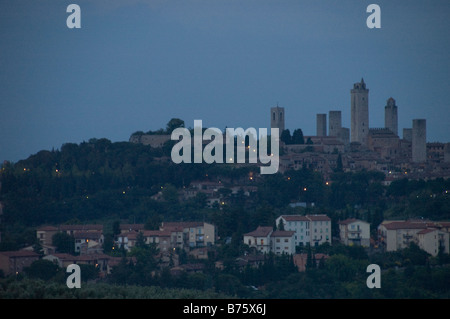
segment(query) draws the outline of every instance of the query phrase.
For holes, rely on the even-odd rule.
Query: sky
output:
[[[42,150],[59,149],[65,143],[80,143],[91,138],[106,138],[114,142],[127,141],[133,132],[163,129],[171,118],[181,118],[187,127],[193,127],[194,119],[202,120],[204,127],[265,128],[270,126],[270,108],[278,105],[285,108],[286,129],[302,128],[304,135],[316,135],[316,114],[341,109],[343,127],[350,127],[350,91],[363,77],[369,91],[369,127],[384,127],[384,107],[388,98],[393,97],[398,105],[399,131],[411,127],[413,118],[427,119],[427,142],[450,142],[450,0],[396,0],[133,0],[0,0],[0,159],[16,162]],[[381,29],[371,29],[366,26],[367,6],[372,3],[379,4],[381,11]],[[66,7],[72,3],[79,4],[81,11],[81,29],[68,29]]]

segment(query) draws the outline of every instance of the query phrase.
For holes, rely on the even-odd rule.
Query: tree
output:
[[[281,218],[280,218],[279,222],[277,226],[277,229],[281,231],[282,231],[286,230],[284,228],[284,224]]]
[[[291,134],[289,129],[286,129],[282,131],[280,138],[280,140],[286,144],[287,145],[292,143],[292,139]]]
[[[52,278],[57,274],[60,269],[58,265],[48,260],[43,259],[39,259],[39,260],[34,261],[30,266],[24,269],[25,273],[32,278],[35,278],[45,280],[49,280]]]
[[[292,136],[292,144],[303,144],[305,143],[303,133],[301,129],[295,129]]]
[[[342,157],[340,153],[337,158],[336,164],[337,163],[336,167],[335,172],[343,172],[343,166]]]
[[[120,234],[121,232],[120,225],[120,221],[116,220],[116,222],[115,220],[112,227],[113,235],[114,237]]]
[[[172,204],[174,204],[178,202],[178,191],[174,185],[168,183],[164,185],[162,192],[163,199],[168,202]]]
[[[183,120],[176,118],[172,118],[167,124],[166,128],[166,132],[167,134],[171,134],[176,128],[184,128],[185,126],[185,124]]]

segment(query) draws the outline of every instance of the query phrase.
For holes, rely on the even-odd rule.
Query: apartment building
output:
[[[276,225],[282,225],[282,229],[294,232],[294,242],[295,246],[305,246],[308,244],[313,246],[317,246],[326,243],[331,244],[331,219],[324,214],[315,214],[313,215],[281,215],[276,220]]]
[[[338,222],[340,238],[341,242],[345,245],[359,245],[365,247],[370,247],[370,224],[364,221],[357,219],[351,218]]]
[[[273,231],[273,227],[269,226],[258,226],[257,229],[251,232],[244,234],[244,243],[248,245],[251,248],[255,248],[257,252],[266,253],[272,252],[278,255],[285,254],[295,254],[295,250],[294,231],[283,231],[279,230]]]
[[[449,253],[449,228],[450,222],[431,221],[423,220],[396,220],[392,221],[383,221],[378,227],[378,235],[380,243],[383,245],[386,251],[394,251],[406,248],[413,242],[419,246],[422,249],[433,256],[437,256],[439,249],[443,249],[444,253]]]
[[[117,239],[117,243],[119,247],[123,246],[126,250],[130,250],[136,243],[137,237],[139,233],[142,233],[145,243],[148,244],[152,243],[157,244],[158,249],[163,252],[167,251],[174,248],[179,248],[183,249],[205,247],[214,245],[215,241],[215,226],[205,222],[163,222],[159,230],[142,230],[139,228],[134,228],[127,232],[125,231],[118,235]]]

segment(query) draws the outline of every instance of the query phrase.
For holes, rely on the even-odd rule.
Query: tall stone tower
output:
[[[329,111],[329,126],[328,135],[330,136],[334,136],[338,137],[340,134],[340,133],[342,126],[341,115],[341,111]]]
[[[363,79],[362,78],[360,83],[355,83],[353,89],[351,89],[351,142],[359,142],[365,145],[367,142],[367,138],[369,130],[369,121],[368,100],[368,96],[369,90],[367,89]]]
[[[270,111],[271,121],[270,120],[271,126],[269,127],[274,128],[279,128],[280,137],[285,128],[285,113],[284,108],[277,105],[276,107],[272,107]]]
[[[326,118],[326,114],[317,114],[316,128],[317,132],[316,136],[327,136]]]
[[[385,128],[387,128],[391,130],[394,134],[398,136],[398,116],[397,107],[395,101],[391,96],[387,101],[387,103],[385,107]]]
[[[417,163],[426,161],[426,119],[413,119],[412,130],[412,161]]]

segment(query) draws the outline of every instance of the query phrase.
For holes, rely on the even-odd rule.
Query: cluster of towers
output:
[[[361,81],[354,84],[350,91],[351,97],[351,129],[342,127],[341,111],[335,110],[329,112],[328,135],[327,132],[327,114],[317,114],[316,121],[316,136],[334,136],[341,140],[344,144],[357,143],[367,146],[370,131],[369,122],[369,92],[363,79]],[[407,141],[411,142],[412,158],[412,162],[425,162],[427,157],[426,150],[426,119],[413,119],[412,124],[412,128],[403,128],[403,139]],[[394,99],[392,97],[387,100],[385,108],[385,125],[384,129],[398,137],[398,108]],[[271,127],[278,127],[281,133],[285,128],[285,117],[284,108],[278,106],[271,108]]]

